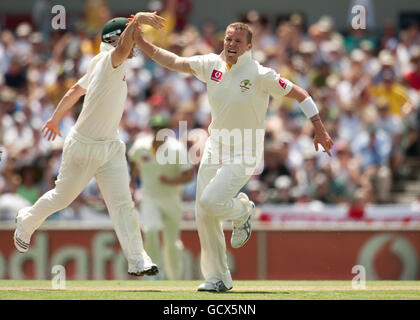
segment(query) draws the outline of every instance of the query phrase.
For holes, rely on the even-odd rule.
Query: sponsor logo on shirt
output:
[[[285,80],[281,77],[280,77],[279,81],[278,81],[280,85],[283,89],[286,89],[287,84]]]
[[[240,83],[240,87],[242,92],[246,92],[246,91],[250,90],[250,88],[252,85],[250,81],[251,80],[245,79],[247,80],[242,80]]]
[[[213,69],[211,77],[211,80],[218,82],[220,82],[221,78],[223,73],[222,72],[215,69]]]
[[[149,162],[151,160],[150,156],[146,155],[143,155],[142,157],[142,161],[145,162]]]

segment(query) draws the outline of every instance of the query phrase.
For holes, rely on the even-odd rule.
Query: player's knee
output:
[[[70,193],[64,192],[58,192],[58,191],[54,189],[45,195],[46,199],[52,203],[54,203],[54,210],[59,211],[67,207],[75,200],[76,196]]]
[[[206,194],[203,194],[199,199],[199,206],[202,208],[204,212],[211,212],[214,207],[215,203],[215,199],[212,197]]]
[[[118,211],[123,210],[129,210],[134,209],[135,206],[133,200],[127,197],[122,197],[120,198],[116,198],[109,204],[112,208],[113,209]]]
[[[220,200],[215,198],[215,197],[203,195],[200,199],[199,202],[199,206],[201,207],[202,211],[202,215],[206,216],[207,215],[211,217],[217,216],[221,209],[222,211],[226,203],[221,202]]]

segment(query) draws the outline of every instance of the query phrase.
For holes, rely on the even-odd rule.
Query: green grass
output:
[[[146,281],[142,280],[118,281],[66,281],[66,289],[52,289],[52,284],[50,280],[43,281],[21,280],[0,280],[0,300],[75,300],[155,300],[297,300],[404,300],[420,300],[420,281],[368,281],[365,289],[353,289],[350,281],[234,281],[234,288],[227,293],[220,294],[203,292],[197,292],[196,288],[202,281]]]

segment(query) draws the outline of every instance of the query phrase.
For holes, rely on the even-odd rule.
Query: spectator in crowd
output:
[[[256,179],[251,179],[247,184],[245,188],[244,188],[248,195],[250,200],[254,202],[256,206],[261,205],[267,202],[268,200],[268,194],[266,185],[260,182],[260,180]]]
[[[394,73],[390,70],[385,70],[382,74],[382,81],[378,84],[372,87],[372,93],[374,97],[382,97],[386,99],[390,106],[390,110],[392,114],[396,115],[402,118],[409,114],[412,110],[412,106],[409,99],[406,88],[398,82],[396,78]]]
[[[361,184],[361,174],[359,160],[354,157],[348,143],[343,140],[337,142],[335,149],[336,157],[332,159],[330,163],[328,163],[325,169],[329,173],[330,179],[334,189],[340,191],[334,192],[334,196],[339,197],[339,201],[335,202],[345,202],[349,200],[357,189]]]
[[[30,204],[34,204],[41,194],[41,190],[39,184],[38,184],[40,176],[36,166],[32,166],[28,165],[30,166],[25,166],[21,168],[20,172],[21,182],[17,189],[17,193],[22,196],[22,198],[26,199]]]
[[[373,123],[369,123],[365,129],[358,134],[352,144],[353,153],[357,154],[360,162],[360,168],[362,175],[362,185],[368,186],[372,186],[375,191],[375,198],[378,202],[383,203],[389,201],[392,181],[392,177],[388,162],[390,158],[392,142],[390,136]]]
[[[404,76],[404,78],[409,86],[411,88],[420,92],[420,46],[415,46],[412,50],[410,61],[412,65],[410,69]]]
[[[376,103],[377,108],[377,112],[376,125],[378,129],[382,129],[384,133],[388,135],[391,142],[390,161],[389,166],[393,174],[393,177],[397,177],[399,170],[402,166],[405,158],[404,153],[404,148],[402,139],[404,130],[402,121],[400,117],[395,115],[391,115],[389,103],[386,99],[382,98],[382,99],[379,98]]]
[[[274,189],[272,194],[270,194],[270,200],[275,203],[288,204],[292,204],[293,202],[291,194],[292,179],[288,176],[286,175],[282,175],[276,178],[274,185],[275,185],[275,189]]]

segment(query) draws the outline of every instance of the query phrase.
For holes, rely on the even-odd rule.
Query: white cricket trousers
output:
[[[144,193],[140,206],[140,224],[143,232],[144,240],[144,246],[151,259],[156,263],[164,266],[165,274],[165,278],[169,280],[180,280],[182,276],[181,264],[182,266],[181,255],[183,246],[180,237],[180,225],[182,217],[182,200],[180,194],[170,194],[167,196],[152,196]],[[161,244],[159,235],[162,230],[163,247]]]
[[[227,259],[226,244],[222,224],[222,220],[235,220],[245,215],[247,211],[245,205],[235,197],[242,187],[248,182],[256,165],[251,166],[247,165],[242,161],[234,162],[232,158],[222,152],[216,150],[220,146],[208,137],[198,172],[196,196],[196,222],[201,248],[201,259],[200,264],[202,273],[206,281],[211,281],[222,280],[227,288],[232,287],[232,278],[228,266]],[[214,163],[214,157],[220,157],[219,163]]]
[[[119,139],[98,141],[89,139],[81,135],[72,129],[65,141],[63,148],[62,160],[57,179],[55,183],[55,188],[45,193],[33,206],[20,210],[19,215],[22,219],[22,227],[28,234],[32,234],[50,215],[69,206],[88,184],[91,179],[95,177],[106,204],[120,244],[130,267],[142,260],[149,258],[144,250],[138,221],[138,217],[129,188],[129,173],[125,155],[125,144]]]

